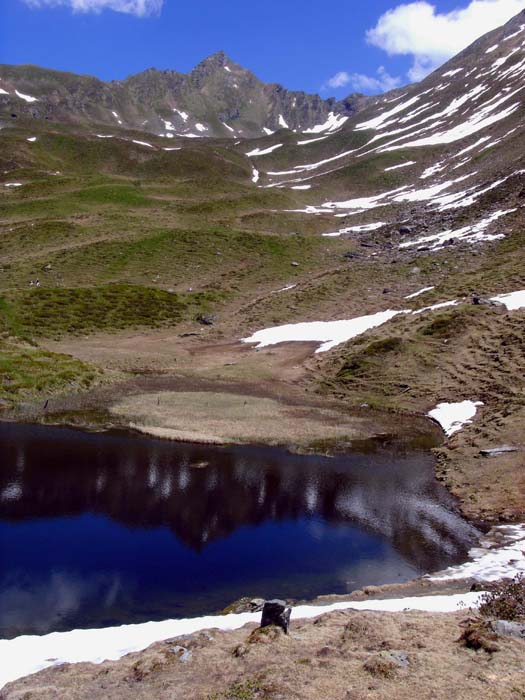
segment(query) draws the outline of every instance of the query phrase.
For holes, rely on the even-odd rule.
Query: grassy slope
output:
[[[24,187],[0,190],[0,339],[4,368],[0,396],[12,399],[32,393],[87,385],[99,376],[96,371],[68,358],[59,360],[68,366],[58,382],[42,361],[41,350],[26,345],[71,334],[120,331],[124,329],[170,327],[236,303],[237,297],[249,297],[257,290],[278,287],[332,260],[320,238],[303,235],[290,235],[291,228],[272,227],[276,217],[269,215],[266,230],[242,224],[246,220],[292,205],[284,192],[258,190],[250,183],[251,169],[243,157],[231,149],[188,144],[181,152],[154,150],[119,139],[98,139],[88,132],[74,134],[70,126],[20,125],[6,131],[0,162],[6,182],[22,182]],[[13,366],[24,365],[24,377],[33,376],[35,381],[13,380]],[[38,141],[29,144],[25,138],[35,135]]]

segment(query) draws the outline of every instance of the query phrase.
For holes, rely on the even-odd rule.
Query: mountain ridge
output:
[[[324,99],[317,94],[289,90],[278,83],[265,83],[251,72],[233,61],[221,50],[201,60],[189,73],[151,67],[120,80],[103,81],[96,77],[55,70],[32,65],[0,65],[0,116],[6,117],[7,113],[87,125],[112,125],[170,137],[177,135],[190,137],[249,138],[266,135],[281,128],[305,130],[326,122],[330,115],[351,116],[375,99],[354,92],[339,102],[332,97]],[[25,101],[16,95],[20,92],[35,99]]]

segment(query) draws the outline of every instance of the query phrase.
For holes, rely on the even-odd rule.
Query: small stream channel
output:
[[[325,593],[346,593],[365,585],[399,582],[464,561],[479,533],[455,512],[452,497],[434,478],[432,454],[426,451],[368,443],[348,454],[330,458],[293,455],[282,449],[262,447],[218,447],[174,443],[121,433],[88,433],[72,429],[0,423],[0,638],[85,627],[102,627],[134,622],[200,615],[217,611],[242,596],[306,599]]]

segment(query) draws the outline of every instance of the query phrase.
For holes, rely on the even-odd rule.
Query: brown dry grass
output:
[[[152,394],[142,394],[127,398],[111,407],[111,413],[127,421],[135,428],[152,435],[178,440],[208,443],[258,443],[308,445],[316,441],[333,439],[348,440],[366,436],[369,420],[355,416],[346,416],[340,412],[325,408],[293,406],[271,399],[231,393],[207,392],[165,392]]]

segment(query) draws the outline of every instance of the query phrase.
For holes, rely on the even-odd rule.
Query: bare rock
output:
[[[498,447],[494,448],[490,448],[480,450],[480,454],[486,457],[498,456],[499,455],[509,453],[517,452],[518,448],[512,446],[505,445]]]
[[[176,656],[180,662],[185,663],[191,659],[192,655],[192,651],[182,646],[176,645],[171,650]]]
[[[273,625],[279,627],[287,634],[288,631],[291,613],[291,608],[287,608],[285,601],[274,599],[275,600],[266,601],[263,607],[261,622],[261,628]]]
[[[196,317],[197,322],[198,322],[202,325],[210,326],[214,325],[215,321],[216,321],[216,317],[212,315],[211,316],[207,316],[200,314]]]
[[[490,627],[495,634],[499,636],[507,636],[525,640],[525,624],[512,621],[502,620],[496,620],[489,623]]]

